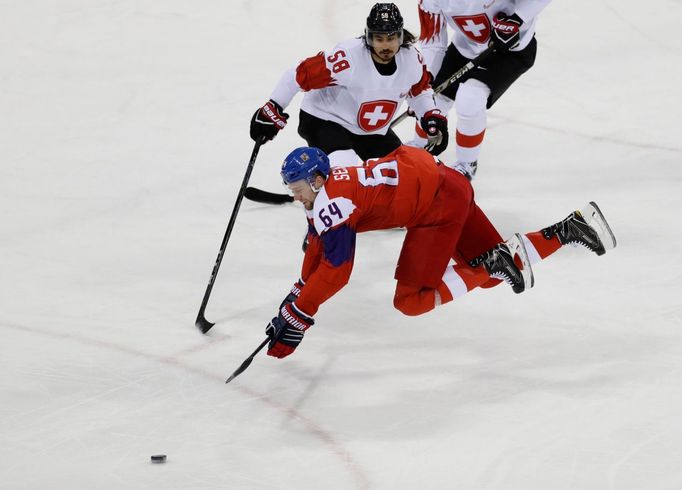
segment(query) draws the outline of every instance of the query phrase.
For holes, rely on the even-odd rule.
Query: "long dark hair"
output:
[[[403,29],[403,42],[400,47],[407,47],[415,43],[417,39],[416,36],[406,29]]]

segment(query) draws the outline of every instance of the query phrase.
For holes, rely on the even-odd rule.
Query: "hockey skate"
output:
[[[463,174],[469,181],[473,180],[476,174],[477,170],[477,161],[473,161],[475,162],[463,163],[458,162],[454,165],[453,169]]]
[[[482,264],[485,268],[491,278],[501,279],[510,285],[515,293],[520,293],[527,289],[533,288],[534,282],[534,278],[531,266],[521,235],[517,233],[513,237],[506,241],[497,245],[487,252],[471,261],[470,266],[476,267]],[[522,265],[520,269],[515,262],[515,257],[518,257]]]
[[[609,225],[596,203],[590,201],[581,211],[577,210],[563,220],[555,224],[541,230],[545,239],[550,239],[556,235],[562,245],[571,244],[582,246],[599,255],[605,254],[607,249],[613,249],[616,245],[616,239]]]

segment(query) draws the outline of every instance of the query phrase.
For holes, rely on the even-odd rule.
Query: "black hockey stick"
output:
[[[244,196],[245,198],[255,202],[277,205],[291,203],[294,201],[293,197],[288,194],[273,193],[253,187],[247,187]]]
[[[208,321],[205,317],[205,311],[224,253],[238,214],[239,209],[259,151],[260,147],[264,142],[264,139],[259,139],[254,146],[234,207],[213,268],[195,323],[195,325],[203,334],[207,333],[214,324]]]
[[[230,382],[248,368],[256,355],[271,341],[270,337],[267,337],[259,346],[240,366],[226,381],[226,384]]]
[[[467,63],[434,89],[434,95],[442,92],[448,87],[460,79],[471,70],[488,58],[494,51],[495,47],[491,45],[478,56]],[[393,128],[405,119],[410,115],[410,111],[405,111],[392,121],[389,128]]]

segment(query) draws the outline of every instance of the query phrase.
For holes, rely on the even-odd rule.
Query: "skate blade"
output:
[[[516,233],[509,240],[505,242],[513,256],[518,256],[522,263],[521,273],[524,280],[524,290],[532,288],[534,285],[534,276],[529,258],[522,238],[520,234]]]
[[[596,231],[606,250],[612,249],[616,247],[616,239],[610,227],[603,214],[595,202],[591,201],[583,208],[581,212],[588,225]]]

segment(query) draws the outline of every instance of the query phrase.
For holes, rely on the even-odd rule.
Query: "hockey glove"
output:
[[[518,46],[520,37],[520,27],[524,21],[516,14],[509,16],[503,12],[499,12],[494,16],[492,24],[493,26],[493,32],[494,46],[501,51],[508,51]]]
[[[280,305],[280,309],[286,305],[294,302],[298,298],[305,283],[300,278],[292,287],[289,293]]]
[[[428,143],[425,148],[433,155],[438,155],[444,151],[447,148],[449,139],[448,132],[447,118],[437,109],[433,109],[425,113],[420,122],[421,128],[427,133]]]
[[[276,136],[278,132],[286,126],[289,115],[283,112],[283,108],[275,102],[270,100],[255,112],[251,119],[250,128],[250,136],[255,142],[262,138],[267,141],[271,140]]]
[[[267,354],[274,357],[283,358],[293,353],[302,340],[305,332],[308,328],[314,324],[314,320],[296,308],[295,303],[290,303],[281,308],[278,316],[272,319],[266,328],[266,333],[271,339],[268,348]]]

